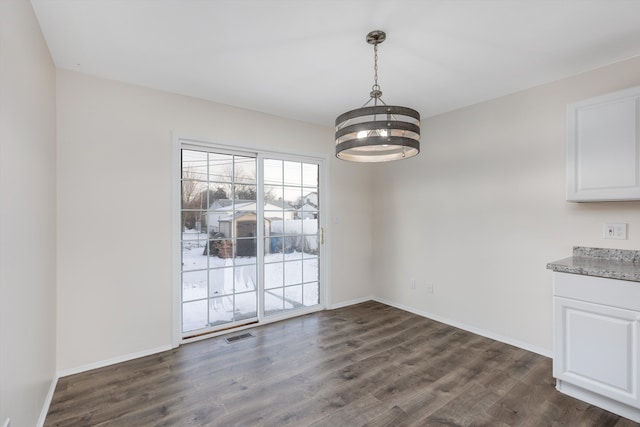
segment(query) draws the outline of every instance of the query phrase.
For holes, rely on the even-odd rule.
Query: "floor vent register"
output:
[[[228,343],[232,343],[241,340],[247,339],[255,336],[251,333],[246,333],[242,334],[226,338],[225,341]]]

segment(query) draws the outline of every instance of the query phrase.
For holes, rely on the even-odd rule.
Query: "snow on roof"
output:
[[[236,208],[248,204],[256,202],[252,200],[248,200],[236,199],[237,200],[229,199],[218,199],[211,203],[209,207],[218,210],[230,210],[228,209],[223,209],[231,207],[235,204]]]
[[[252,216],[255,221],[255,213],[251,212],[235,212],[234,214],[225,216],[218,219],[219,222],[228,222],[234,219],[236,219],[240,218],[244,216]],[[267,218],[264,219],[267,220]]]
[[[273,205],[281,209],[288,210],[295,210],[295,209],[288,201],[282,200],[269,200],[265,202],[272,205]]]
[[[311,204],[307,203],[305,203],[302,207],[297,210],[298,212],[303,211],[316,211],[318,210],[317,207]]]
[[[245,210],[255,210],[256,200],[243,200],[219,199],[210,204],[210,209],[220,211]],[[293,211],[296,209],[288,203],[290,202],[282,200],[269,200],[265,202],[265,210],[279,210],[283,209],[286,211]]]

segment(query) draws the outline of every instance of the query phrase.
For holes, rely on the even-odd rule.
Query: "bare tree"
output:
[[[182,190],[182,209],[194,210],[198,208],[198,211],[182,211],[182,225],[183,231],[185,228],[194,229],[196,221],[200,221],[201,215],[203,191],[205,187],[202,182],[195,180],[196,174],[192,169],[187,167],[182,170],[182,180],[181,184]]]

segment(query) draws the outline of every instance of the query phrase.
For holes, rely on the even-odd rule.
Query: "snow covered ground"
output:
[[[190,230],[183,233],[183,247],[182,251],[183,273],[182,278],[183,326],[185,332],[257,316],[258,285],[257,259],[253,257],[222,258],[203,255],[208,238],[207,234]],[[264,295],[265,313],[270,314],[301,307],[319,304],[318,261],[317,255],[295,251],[290,253],[270,253],[265,255],[264,276],[265,290]]]

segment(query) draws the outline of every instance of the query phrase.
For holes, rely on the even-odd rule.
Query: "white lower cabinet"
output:
[[[640,420],[640,283],[610,279],[554,272],[554,345],[553,374],[557,381],[557,390],[636,421]]]

